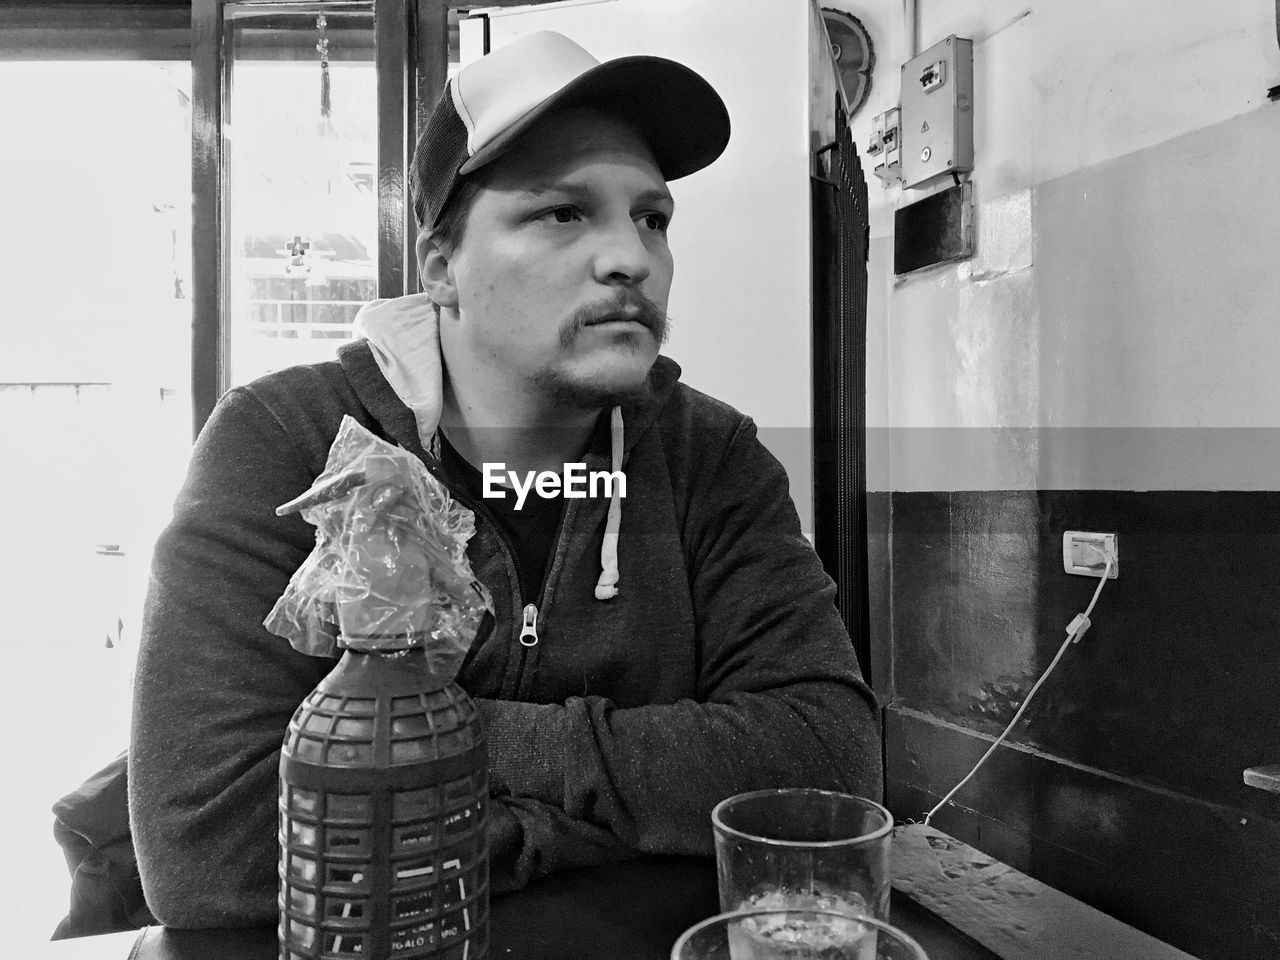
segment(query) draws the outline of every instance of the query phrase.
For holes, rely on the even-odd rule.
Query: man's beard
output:
[[[633,385],[622,387],[588,382],[568,377],[556,370],[544,370],[535,375],[534,381],[545,396],[557,404],[585,409],[596,409],[638,403],[650,395],[648,377]]]
[[[669,318],[661,307],[638,290],[620,287],[611,298],[579,308],[563,324],[560,334],[560,345],[567,350],[571,349],[584,328],[612,315],[625,314],[646,327],[659,345],[665,343],[669,335]],[[648,375],[636,384],[621,387],[612,384],[594,383],[566,376],[559,370],[553,368],[540,371],[532,378],[543,394],[557,403],[587,409],[628,404],[640,401],[649,395]],[[629,348],[638,350],[641,346],[629,337]]]

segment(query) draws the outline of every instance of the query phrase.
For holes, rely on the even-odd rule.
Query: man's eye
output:
[[[668,226],[670,218],[664,214],[658,213],[649,213],[644,215],[643,222],[648,229],[659,232],[665,232]]]
[[[557,223],[568,223],[578,219],[578,214],[576,209],[571,206],[561,206],[548,211],[554,218]]]

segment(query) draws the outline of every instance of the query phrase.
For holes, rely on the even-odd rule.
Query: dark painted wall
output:
[[[887,801],[898,817],[920,819],[969,769],[1007,722],[1066,637],[1065,626],[1088,602],[1098,580],[1064,574],[1060,558],[1064,529],[1118,532],[1121,577],[1105,586],[1086,636],[1069,650],[1004,747],[932,823],[1037,877],[1205,960],[1280,958],[1280,798],[1243,785],[1245,767],[1280,762],[1280,492],[978,491],[875,494],[870,509],[876,661],[872,672],[881,694],[890,689],[886,722]]]

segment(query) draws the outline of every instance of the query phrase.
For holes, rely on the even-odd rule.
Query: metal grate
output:
[[[865,677],[871,678],[868,596],[866,458],[866,321],[869,220],[866,181],[842,104],[836,103],[836,140],[817,151],[812,181],[814,310],[813,351],[814,386],[815,548],[837,586],[837,606],[852,639]]]

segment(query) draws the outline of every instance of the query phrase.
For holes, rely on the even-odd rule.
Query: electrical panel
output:
[[[951,35],[901,66],[900,132],[901,178],[905,188],[917,187],[942,175],[971,171],[973,166],[973,41]]]
[[[873,136],[867,152],[874,160],[873,173],[888,186],[900,179],[901,171],[900,128],[900,110],[895,106],[873,118]]]

